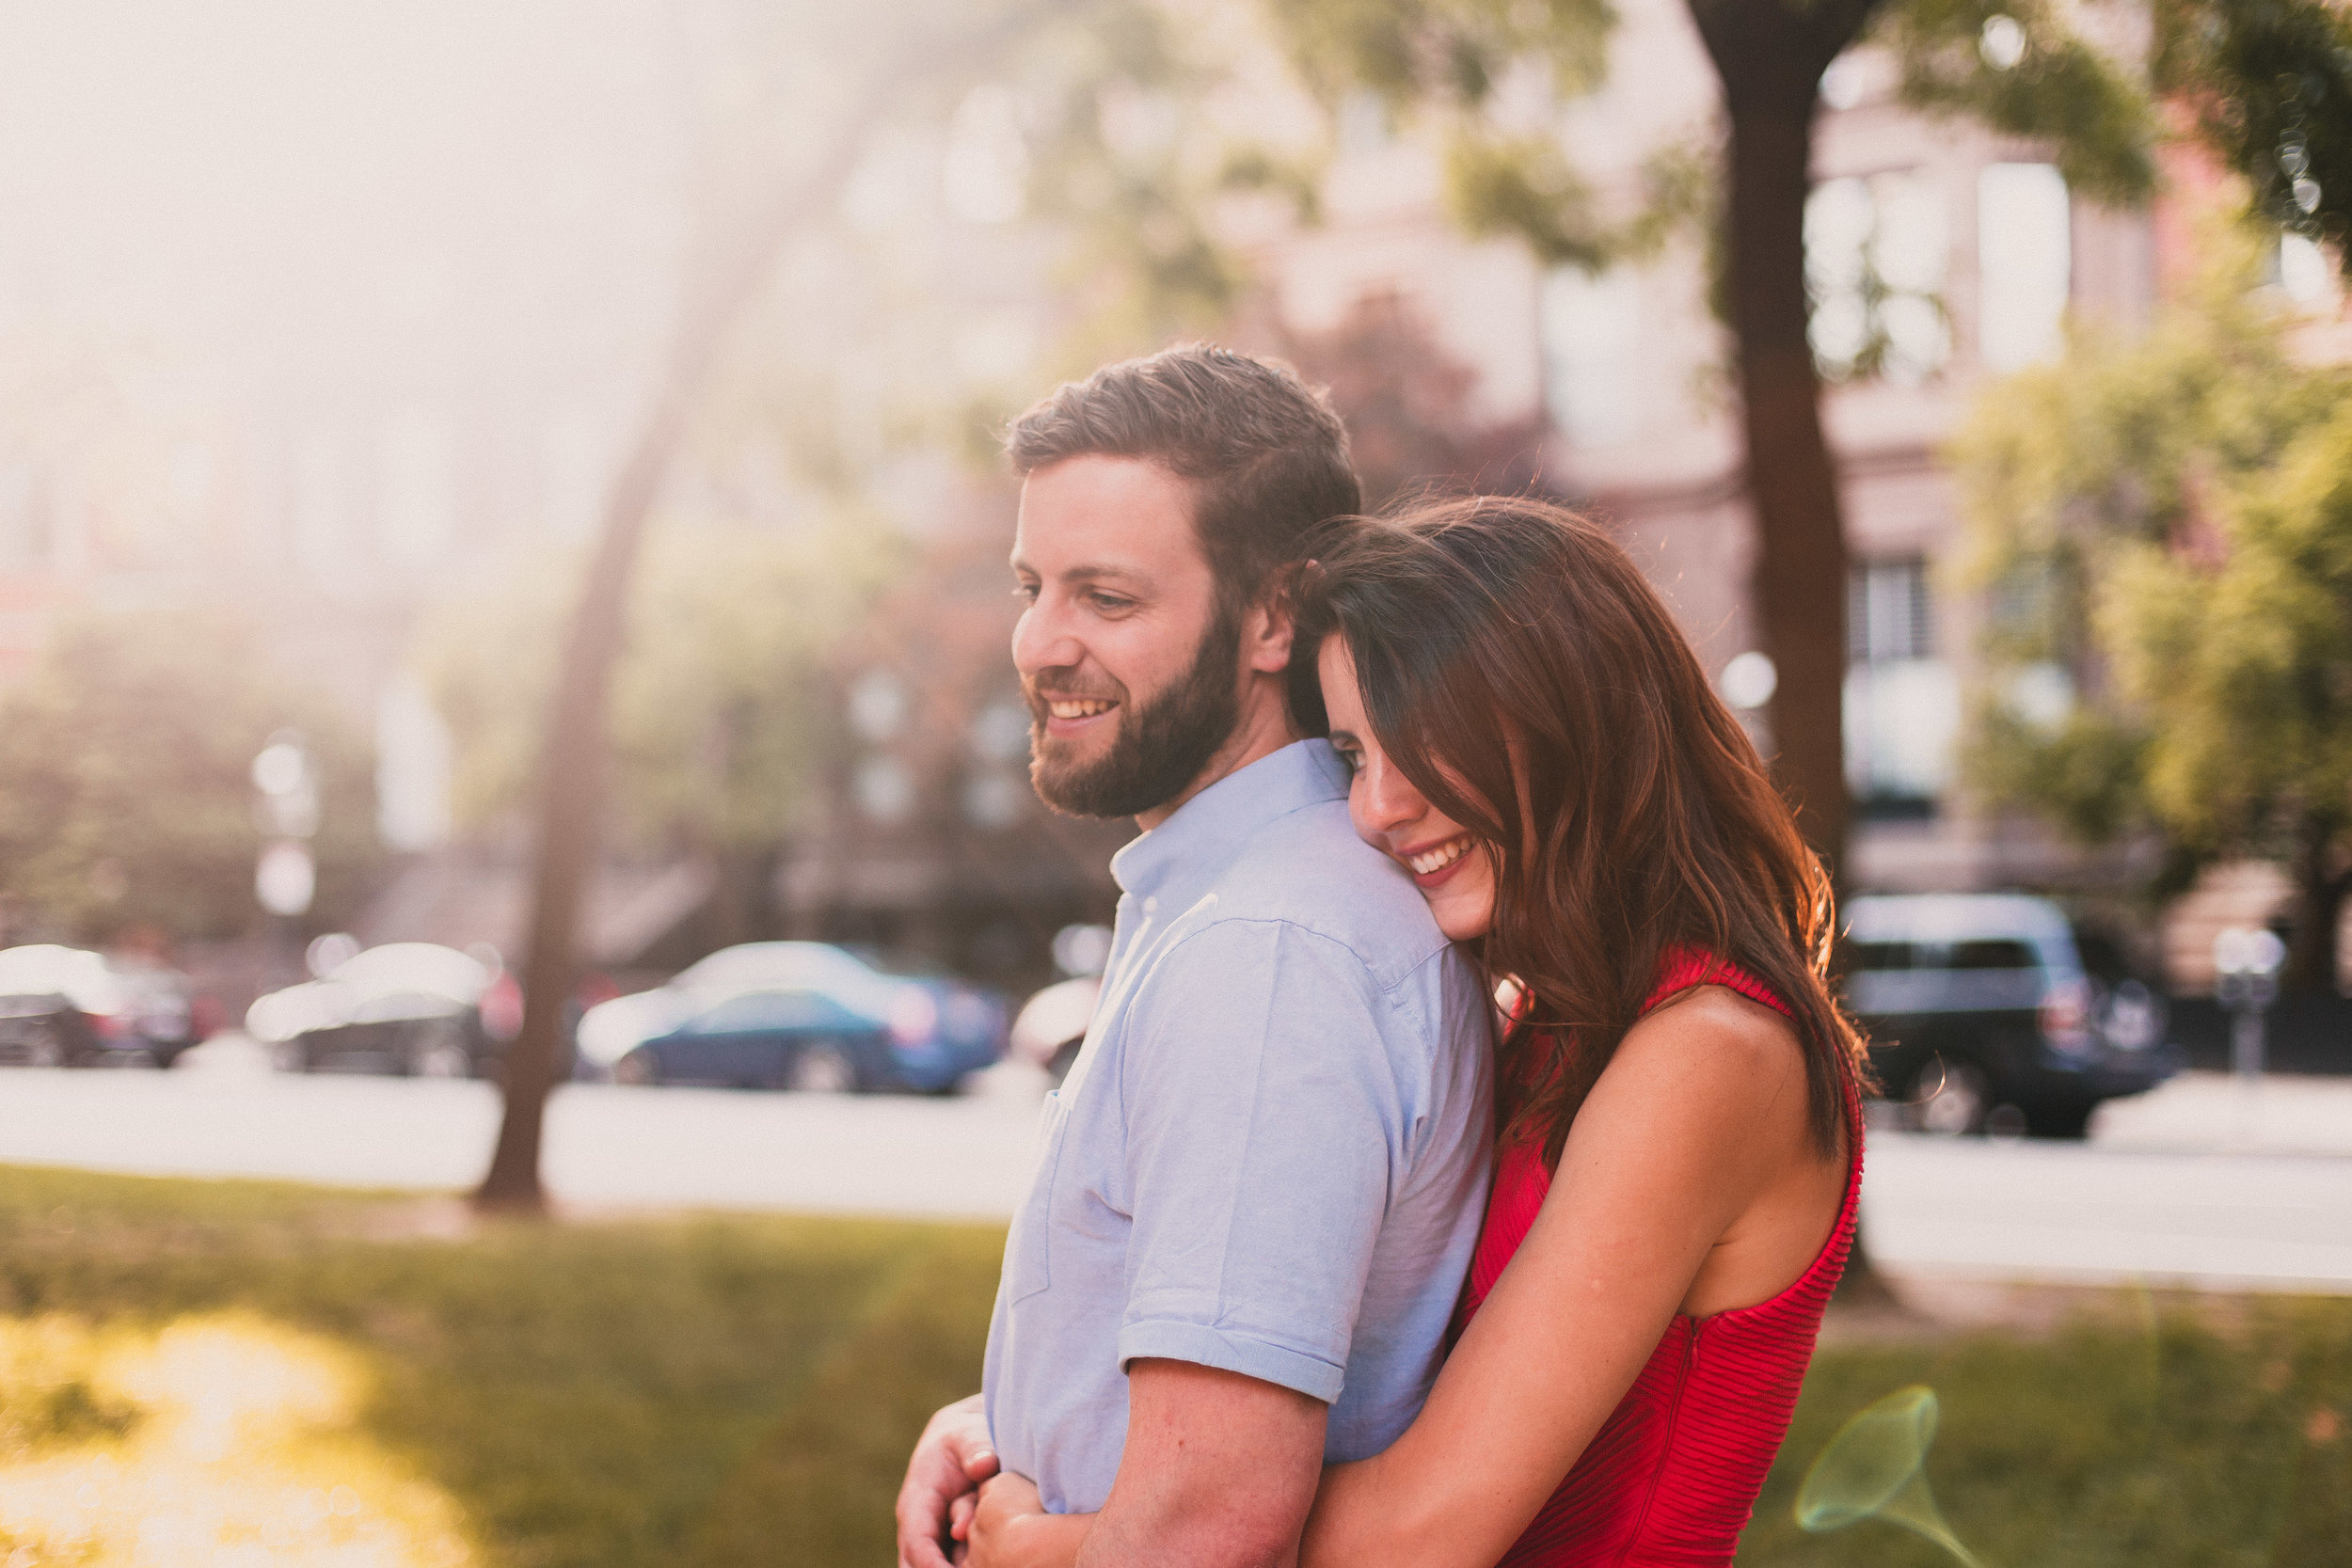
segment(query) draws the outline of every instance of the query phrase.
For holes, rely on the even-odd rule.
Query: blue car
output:
[[[951,1093],[967,1074],[999,1060],[1006,1045],[1007,1017],[1003,1002],[987,991],[953,980],[890,974],[843,948],[812,942],[746,943],[712,954],[661,987],[606,1002],[584,1015],[578,1031],[582,1057],[625,1085],[698,1084],[841,1093],[893,1089]]]

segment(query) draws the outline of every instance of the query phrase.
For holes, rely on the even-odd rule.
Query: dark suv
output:
[[[2066,915],[2049,900],[2010,894],[1862,896],[1848,903],[1849,1004],[1872,1040],[1871,1060],[1884,1090],[1916,1129],[1949,1134],[2009,1131],[2048,1137],[2080,1137],[2099,1101],[2145,1091],[2182,1069],[2185,1054],[2167,1040],[2161,1003],[2137,979],[2090,974]]]

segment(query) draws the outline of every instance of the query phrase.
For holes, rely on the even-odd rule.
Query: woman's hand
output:
[[[977,1507],[966,1506],[960,1498],[950,1531],[962,1545],[958,1560],[971,1568],[1072,1568],[1093,1515],[1047,1513],[1036,1486],[1025,1477],[1006,1472],[990,1479],[978,1490]]]

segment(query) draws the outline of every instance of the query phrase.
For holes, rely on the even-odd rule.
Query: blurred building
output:
[[[2114,212],[2075,198],[2044,151],[1959,119],[1926,119],[1896,103],[1893,61],[1867,47],[1840,58],[1825,76],[1814,185],[1805,225],[1828,430],[1840,464],[1851,550],[1848,768],[1860,807],[1851,871],[1862,888],[2118,887],[2139,872],[2124,851],[2085,856],[2036,823],[1990,812],[1955,779],[1954,752],[1983,605],[1948,585],[1943,569],[1960,542],[1958,501],[1939,451],[1985,380],[2057,355],[2069,319],[2134,330],[2185,265],[2201,171],[2186,166],[2152,211]],[[1752,547],[1725,336],[1710,315],[1701,247],[1679,243],[1651,264],[1545,272],[1516,240],[1465,240],[1443,212],[1439,150],[1425,139],[1393,134],[1373,105],[1351,114],[1326,188],[1324,226],[1265,243],[1262,253],[1283,315],[1299,329],[1326,328],[1368,296],[1406,301],[1452,355],[1478,371],[1475,398],[1497,423],[1541,420],[1547,484],[1588,502],[1614,526],[1673,607],[1712,673],[1753,646],[1746,603]],[[1715,108],[1714,74],[1680,0],[1635,0],[1622,8],[1608,86],[1557,116],[1571,155],[1606,198],[1635,205],[1643,164],[1660,150],[1708,135]],[[2334,270],[2314,247],[2288,240],[2279,259],[2280,286],[2326,319],[2342,320]],[[2193,900],[2184,931],[2219,916]],[[2254,883],[2222,878],[2233,910]],[[1530,123],[1554,114],[1536,84]]]
[[[288,667],[338,693],[381,737],[389,840],[424,848],[447,832],[434,780],[447,748],[400,667],[418,604],[479,572],[493,548],[540,540],[556,548],[586,532],[663,345],[683,230],[685,116],[670,71],[678,44],[654,12],[530,5],[429,23],[380,3],[319,12],[256,0],[230,0],[202,17],[154,7],[128,16],[18,10],[0,29],[0,684],[21,673],[60,612],[197,601],[251,619]]]

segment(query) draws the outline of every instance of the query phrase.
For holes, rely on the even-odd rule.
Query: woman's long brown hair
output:
[[[1849,1098],[1867,1081],[1862,1040],[1837,1003],[1827,975],[1834,927],[1831,885],[1744,730],[1711,688],[1687,641],[1625,551],[1598,527],[1565,509],[1525,498],[1475,498],[1422,503],[1394,517],[1338,524],[1298,587],[1299,635],[1290,678],[1295,710],[1311,721],[1323,711],[1313,672],[1319,643],[1336,631],[1351,653],[1371,723],[1386,754],[1438,809],[1477,836],[1495,865],[1496,911],[1479,957],[1492,978],[1517,981],[1525,998],[1502,1045],[1505,1136],[1541,1137],[1547,1164],[1555,1167],[1569,1124],[1655,986],[1669,948],[1702,949],[1745,968],[1788,1006],[1806,1055],[1811,1134],[1825,1157],[1843,1147]]]

